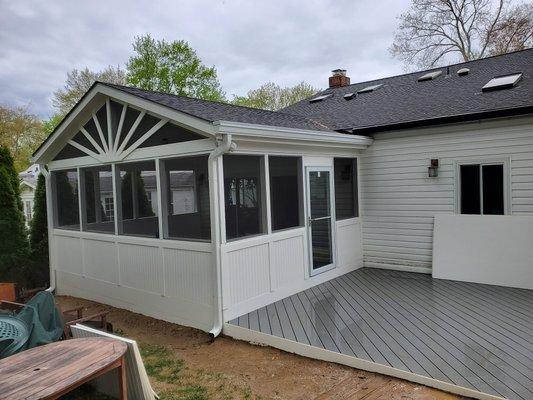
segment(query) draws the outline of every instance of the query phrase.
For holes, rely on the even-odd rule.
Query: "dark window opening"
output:
[[[358,217],[358,198],[357,165],[357,159],[351,158],[334,158],[334,165],[335,200],[336,219],[339,220]]]
[[[155,165],[155,161],[146,161],[148,162],[132,163],[117,165],[120,171],[121,209],[121,214],[119,232],[123,234],[129,235],[151,237],[159,238],[158,211],[157,205],[158,201]]]
[[[83,231],[90,231],[108,233],[114,233],[115,229],[114,218],[114,203],[111,167],[102,167],[100,168],[93,168],[82,170],[84,183],[82,195],[85,207],[84,206],[85,217]]]
[[[55,226],[61,228],[68,229],[79,230],[79,210],[78,187],[78,176],[76,170],[66,170],[64,171],[54,171],[52,174],[56,216],[55,221]]]
[[[265,226],[263,212],[262,189],[262,167],[263,157],[257,156],[226,155],[223,158],[226,229],[226,237],[230,239],[262,233],[265,231]]]
[[[287,157],[269,156],[269,163],[270,194],[271,208],[271,222],[273,231],[278,230],[301,226],[303,222],[301,201],[302,197],[301,172],[301,159],[297,157]]]
[[[187,239],[210,240],[210,211],[208,165],[208,156],[203,156],[182,158],[164,161],[165,178],[167,201],[167,221],[168,231],[165,237],[176,239]]]
[[[461,192],[460,205],[461,214],[471,214],[504,215],[504,189],[503,164],[490,164],[486,165],[478,164],[460,165],[460,188]]]
[[[483,192],[483,214],[492,215],[504,215],[504,192],[503,165],[483,165],[482,168]]]

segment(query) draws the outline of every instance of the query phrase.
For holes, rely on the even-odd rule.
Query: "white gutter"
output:
[[[286,141],[290,140],[302,143],[309,143],[313,145],[335,145],[350,146],[356,148],[364,149],[373,143],[373,139],[367,136],[348,134],[331,131],[326,131],[312,130],[253,124],[219,120],[214,123],[220,133],[232,134],[239,140],[243,139],[264,141],[265,139]]]
[[[47,220],[48,242],[49,259],[50,279],[50,287],[45,290],[53,293],[56,289],[56,272],[53,268],[52,261],[54,259],[53,254],[53,220],[52,194],[51,175],[49,170],[47,170],[45,165],[39,164],[40,172],[44,175],[45,179],[46,187],[46,198]]]
[[[236,145],[232,140],[232,134],[225,134],[220,144],[209,154],[208,163],[210,181],[209,189],[211,217],[211,238],[214,260],[214,280],[215,284],[214,309],[214,320],[213,327],[208,334],[216,337],[221,333],[223,326],[222,278],[221,263],[221,235],[220,218],[219,213],[224,211],[219,208],[219,172],[217,166],[218,158],[225,153],[236,149]]]

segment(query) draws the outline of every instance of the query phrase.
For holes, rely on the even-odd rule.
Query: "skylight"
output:
[[[313,103],[321,101],[332,96],[332,93],[327,93],[329,94],[324,94],[316,97],[309,100],[310,103]]]
[[[439,71],[435,71],[427,73],[419,77],[418,80],[419,82],[432,80],[436,78],[442,74],[442,70],[437,70]]]
[[[522,73],[518,73],[514,74],[495,77],[482,87],[482,91],[484,92],[488,91],[506,89],[514,87],[518,83],[522,77]]]
[[[356,95],[354,92],[350,92],[350,93],[343,94],[345,95],[343,96],[345,100],[349,100],[353,99]]]
[[[372,92],[382,86],[382,84],[376,84],[378,85],[374,85],[366,87],[357,91],[358,94]]]

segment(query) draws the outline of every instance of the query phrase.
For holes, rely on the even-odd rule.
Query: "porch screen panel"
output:
[[[164,238],[173,239],[181,239],[210,240],[210,211],[208,165],[208,156],[200,156],[198,157],[188,157],[169,160],[164,161],[164,166],[168,200],[166,217],[168,228]]]
[[[271,215],[272,230],[278,230],[301,226],[303,224],[301,195],[302,191],[301,164],[301,158],[297,157],[291,157],[269,156],[268,160],[269,164]]]
[[[79,230],[79,209],[78,186],[78,176],[76,170],[66,170],[62,171],[56,171],[52,172],[52,179],[54,194],[54,211],[56,214],[54,218],[55,223],[55,227],[65,229]]]
[[[358,193],[357,170],[357,159],[353,158],[334,158],[334,173],[335,195],[335,201],[336,219],[339,220],[358,217]]]
[[[84,200],[85,224],[82,228],[85,231],[89,231],[109,233],[114,233],[115,228],[114,221],[114,202],[111,167],[107,166],[100,168],[93,168],[85,169],[81,171],[84,177],[84,190],[81,194],[85,196]]]
[[[226,235],[228,239],[233,239],[263,233],[266,231],[263,200],[263,185],[264,173],[262,166],[263,160],[263,156],[231,155],[224,155],[223,159],[226,228]]]
[[[121,209],[119,221],[119,234],[148,237],[159,237],[158,219],[157,215],[158,211],[157,206],[158,200],[155,163],[154,161],[148,161],[146,162],[121,164],[116,166],[120,172]]]

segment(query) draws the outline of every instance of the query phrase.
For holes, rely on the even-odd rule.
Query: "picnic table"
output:
[[[48,400],[57,399],[85,383],[114,369],[118,369],[120,400],[127,400],[127,390],[124,357],[127,348],[126,344],[118,340],[103,338],[84,338],[61,341],[34,348],[0,360],[0,399],[5,400],[25,399],[30,400],[44,399]]]

